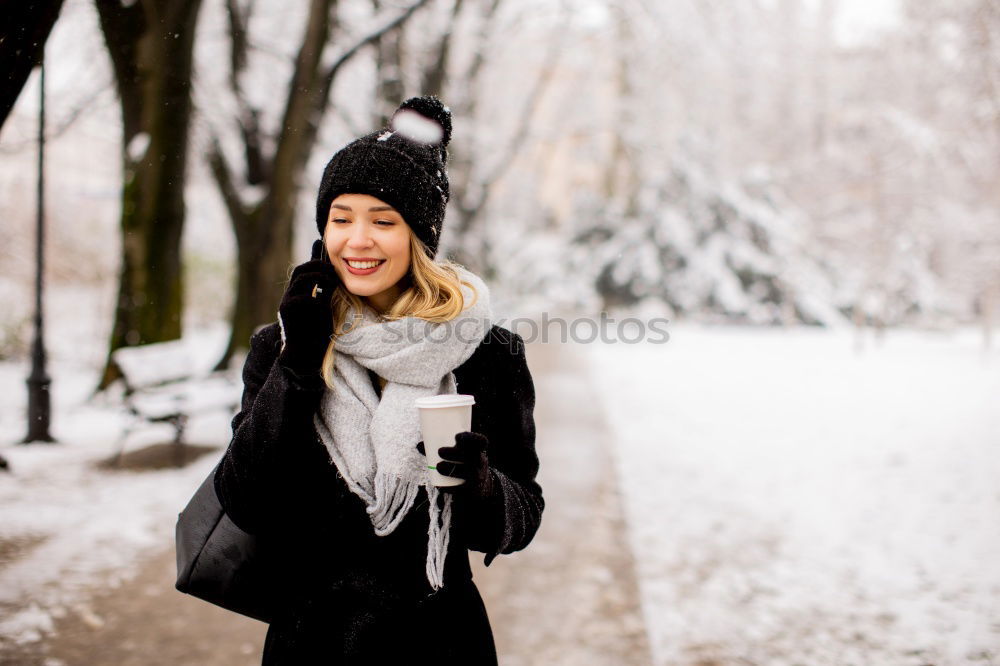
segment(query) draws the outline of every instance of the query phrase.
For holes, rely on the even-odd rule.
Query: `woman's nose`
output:
[[[371,240],[369,231],[366,225],[360,224],[356,224],[352,230],[348,243],[349,247],[367,247],[370,243]]]

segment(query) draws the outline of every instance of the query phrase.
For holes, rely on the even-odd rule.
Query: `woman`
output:
[[[282,575],[264,648],[263,664],[367,664],[376,663],[497,664],[490,622],[469,568],[468,549],[486,553],[485,561],[526,547],[539,527],[544,503],[536,477],[539,465],[534,446],[534,391],[521,337],[491,323],[488,289],[480,278],[457,264],[434,261],[449,193],[445,152],[451,133],[450,112],[434,97],[408,99],[396,112],[391,128],[362,137],[335,154],[324,170],[317,203],[318,239],[311,260],[295,268],[279,307],[278,321],[254,333],[245,366],[242,408],[233,421],[233,438],[216,474],[216,492],[230,517],[269,551]],[[442,393],[463,393],[475,396],[471,431],[457,434],[454,446],[440,447],[439,473],[464,479],[462,485],[437,488],[429,482],[414,399]]]

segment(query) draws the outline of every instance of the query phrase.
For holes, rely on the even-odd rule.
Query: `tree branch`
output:
[[[417,10],[426,4],[429,0],[417,0],[396,18],[360,40],[338,57],[326,72],[322,76],[322,91],[328,92],[339,69],[349,61],[359,51],[366,46],[378,40],[387,33],[403,24]]]
[[[75,125],[76,121],[95,110],[94,103],[99,97],[115,87],[113,77],[109,77],[106,81],[93,89],[86,95],[67,109],[64,117],[54,121],[46,120],[47,129],[45,133],[45,140],[50,141],[60,137]],[[27,138],[16,140],[6,140],[0,146],[0,155],[9,154],[15,154],[27,147],[34,147],[37,143],[37,137],[32,136]]]
[[[527,138],[532,120],[536,114],[544,93],[554,77],[555,68],[564,40],[560,39],[551,42],[538,76],[533,85],[523,109],[515,132],[502,155],[495,163],[495,167],[481,183],[479,199],[472,205],[465,209],[474,216],[482,210],[490,194],[492,187],[507,171],[514,161],[514,157],[522,148]]]
[[[242,232],[242,228],[245,224],[247,216],[244,205],[233,182],[232,173],[217,137],[213,134],[210,138],[210,146],[208,159],[210,169],[231,220],[238,233]]]
[[[247,27],[253,7],[253,0],[248,1],[245,10],[241,11],[238,0],[226,0],[231,45],[230,52],[230,69],[229,82],[239,110],[237,121],[244,146],[244,155],[246,167],[246,179],[249,185],[259,185],[269,178],[270,163],[263,152],[259,122],[259,110],[250,104],[243,92],[240,78],[247,65],[248,39]]]
[[[441,95],[447,76],[447,71],[454,26],[462,9],[464,0],[455,0],[452,9],[451,18],[447,27],[441,36],[436,49],[436,56],[433,61],[424,72],[421,90],[425,94]]]
[[[498,10],[502,0],[492,0],[483,17],[483,29],[480,34],[480,43],[485,42],[488,35],[489,27]],[[466,80],[473,81],[477,80],[485,58],[484,56],[485,48],[478,49],[466,75]]]
[[[247,60],[247,54],[248,42],[247,27],[252,6],[248,4],[246,12],[241,12],[237,0],[226,0],[226,4],[231,44],[230,55],[230,87],[236,93],[238,98],[242,98],[239,76],[245,69]]]

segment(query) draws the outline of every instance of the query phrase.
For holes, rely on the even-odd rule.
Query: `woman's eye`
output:
[[[331,220],[335,223],[348,222],[346,221],[349,221],[344,218],[334,218]]]
[[[391,226],[395,224],[393,221],[385,220],[379,220],[378,219],[377,224],[385,224],[383,225]]]

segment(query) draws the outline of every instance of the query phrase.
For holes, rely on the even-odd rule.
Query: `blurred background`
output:
[[[0,133],[0,407],[0,507],[0,661],[7,663],[258,663],[262,627],[172,591],[172,536],[174,519],[224,448],[251,331],[273,320],[290,268],[308,258],[319,177],[328,158],[349,140],[382,126],[402,99],[437,93],[454,113],[449,172],[452,194],[439,252],[485,276],[499,321],[526,337],[538,398],[540,478],[550,504],[533,546],[478,571],[506,664],[1000,664],[1000,361],[994,337],[1000,290],[1000,3],[994,0],[313,0],[293,4],[265,0],[46,0],[4,10],[0,59],[6,71]],[[34,352],[40,135],[44,137],[44,357]],[[638,325],[640,335],[590,339],[591,323],[541,338],[543,316],[587,324],[603,314]],[[172,405],[165,423],[136,414],[131,389]],[[667,321],[668,340],[643,335],[653,319]],[[44,51],[44,126],[39,62]]]

